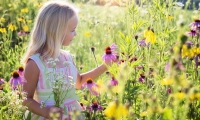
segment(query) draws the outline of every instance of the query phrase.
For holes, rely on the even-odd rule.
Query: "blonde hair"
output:
[[[54,1],[50,1],[46,3],[42,6],[38,12],[33,29],[31,33],[30,42],[26,53],[22,61],[25,65],[26,64],[30,56],[37,53],[40,53],[42,59],[53,57],[53,58],[58,57],[60,53],[60,49],[62,45],[65,35],[67,29],[68,23],[73,16],[77,15],[77,13],[75,9],[70,5],[63,1],[60,1],[56,0]]]

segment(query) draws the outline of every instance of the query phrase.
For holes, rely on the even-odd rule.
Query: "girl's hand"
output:
[[[64,110],[61,108],[53,106],[54,107],[47,107],[46,118],[51,119],[49,120],[58,119],[62,119],[63,113],[64,115]]]

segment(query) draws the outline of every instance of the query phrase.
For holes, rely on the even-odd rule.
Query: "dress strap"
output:
[[[43,63],[42,62],[42,61],[39,56],[41,56],[39,54],[35,54],[29,57],[31,58],[28,58],[34,60],[40,70],[44,69],[45,68]]]

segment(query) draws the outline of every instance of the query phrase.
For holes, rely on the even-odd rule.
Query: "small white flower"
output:
[[[60,60],[57,58],[55,58],[54,62],[58,62]]]
[[[175,4],[180,7],[183,7],[184,5],[184,4],[180,2],[176,2]]]
[[[68,76],[69,81],[72,81],[73,79],[73,77],[72,76]]]
[[[70,64],[70,62],[69,61],[65,61],[62,63],[68,67]]]

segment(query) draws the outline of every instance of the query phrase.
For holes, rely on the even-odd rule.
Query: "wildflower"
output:
[[[200,20],[196,19],[198,20],[194,20],[194,22],[190,23],[189,26],[190,26],[192,30],[196,30],[200,25]]]
[[[21,12],[24,13],[28,13],[28,8],[25,8],[21,9]]]
[[[18,72],[20,76],[23,76],[24,74],[24,70],[23,66],[21,66],[18,68]]]
[[[0,22],[3,22],[1,23],[5,22],[5,18],[1,17],[0,20]]]
[[[31,20],[25,20],[29,23],[31,23],[33,21]]]
[[[16,30],[18,28],[16,26],[11,23],[8,25],[8,29],[12,31]]]
[[[200,66],[200,55],[197,55],[195,58],[196,67]]]
[[[142,84],[145,80],[145,75],[144,74],[140,74],[139,82],[142,82]]]
[[[91,49],[92,53],[93,52],[95,51],[95,47],[92,46]]]
[[[181,99],[185,98],[186,94],[183,92],[179,92],[175,94],[174,93],[174,97],[180,99]]]
[[[23,25],[23,29],[26,33],[29,29],[29,28],[26,24],[24,27]]]
[[[174,17],[170,15],[167,15],[166,17],[167,21],[171,21]]]
[[[97,82],[96,82],[98,87],[95,89],[100,93],[102,93],[106,91],[106,87],[103,83],[102,80],[97,80]]]
[[[34,5],[36,6],[34,7],[36,7],[40,8],[42,5],[42,3],[38,3]]]
[[[115,51],[115,50],[117,47],[117,45],[113,44],[110,46],[106,47],[105,52],[105,53],[102,57],[102,59],[106,62],[111,62],[116,60],[117,58]]]
[[[170,85],[174,83],[174,79],[168,78],[166,78],[162,80],[161,83],[163,85]]]
[[[85,32],[85,36],[88,37],[92,36],[91,35],[91,33],[89,32]]]
[[[118,85],[118,82],[113,76],[111,80],[110,79],[110,84],[111,86],[115,86]]]
[[[165,67],[165,72],[168,72],[170,67],[170,63],[167,63]]]
[[[156,42],[156,37],[153,31],[153,30],[148,29],[148,31],[147,29],[144,33],[144,36],[146,40],[146,42],[153,44]]]
[[[95,111],[95,113],[98,109],[99,111],[103,110],[103,107],[98,104],[98,102],[92,102],[92,104],[89,108],[90,111]]]
[[[0,32],[2,33],[6,33],[6,31],[7,33],[6,28],[0,28]]]
[[[172,91],[171,88],[167,88],[167,92],[169,95]]]
[[[83,88],[86,87],[89,89],[90,93],[92,93],[92,94],[97,96],[98,95],[98,91],[97,93],[96,88],[99,86],[90,78],[89,77],[84,85],[83,83]]]
[[[200,35],[194,30],[189,30],[191,31],[186,33],[186,34],[193,37],[198,36]]]
[[[176,2],[176,5],[180,7],[183,7],[185,5],[181,2]]]
[[[106,108],[104,112],[107,117],[110,118],[114,118],[115,120],[119,120],[123,117],[127,116],[128,115],[128,111],[126,107],[121,103],[115,101],[110,103],[109,104],[107,108]]]
[[[23,80],[24,82],[23,77],[20,76],[18,72],[19,71],[14,71],[12,74],[12,76],[10,80],[9,81],[10,85],[11,84],[12,89],[16,89],[18,85],[23,85]]]
[[[143,117],[148,115],[148,112],[146,111],[142,112],[141,111],[140,116]]]
[[[28,33],[22,30],[21,29],[19,33],[18,31],[18,36],[23,36],[27,34]]]
[[[145,47],[147,45],[145,39],[143,39],[139,41],[138,44],[140,47]]]
[[[21,17],[17,19],[19,20],[17,21],[21,22],[25,22],[24,18],[22,17]]]
[[[4,81],[1,77],[0,79],[0,90],[3,90],[3,87]]]

